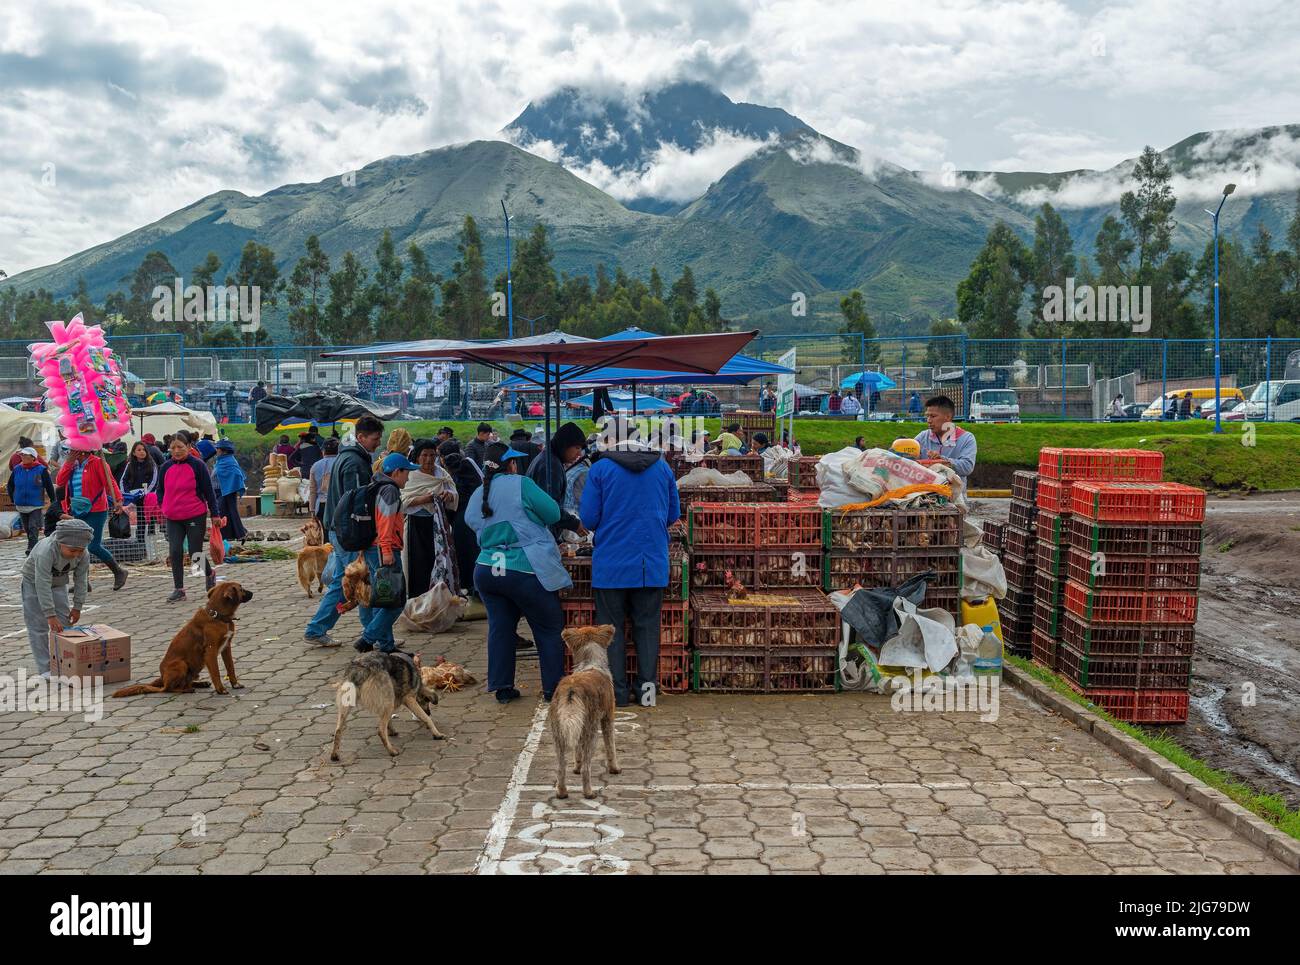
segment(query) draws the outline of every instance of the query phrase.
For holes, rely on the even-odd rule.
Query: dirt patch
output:
[[[970,488],[979,489],[1010,489],[1014,472],[1025,469],[1036,470],[1037,467],[981,463],[977,462],[968,483]]]
[[[1192,753],[1263,791],[1281,794],[1291,807],[1300,806],[1300,495],[1211,500],[1207,517],[1202,565],[1202,582],[1192,686],[1193,704],[1188,724],[1174,737]]]

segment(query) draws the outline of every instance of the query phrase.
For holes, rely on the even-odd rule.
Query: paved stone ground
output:
[[[1286,868],[1077,729],[1004,687],[999,721],[981,725],[972,714],[894,713],[887,698],[861,695],[766,697],[664,696],[657,707],[621,711],[617,728],[624,773],[607,780],[597,759],[597,801],[551,799],[554,760],[538,690],[535,661],[521,663],[522,700],[503,708],[479,689],[444,696],[434,718],[451,740],[433,743],[407,715],[395,724],[400,757],[385,754],[367,717],[353,716],[337,766],[326,759],[335,717],[330,687],[350,653],[306,648],[300,632],[313,608],[297,585],[292,562],[224,567],[258,595],[241,613],[234,659],[245,688],[230,698],[204,694],[107,700],[102,721],[57,712],[0,714],[0,873],[101,873],[776,873],[1286,873]],[[168,607],[169,573],[159,566],[133,568],[129,587],[115,595],[100,567],[86,617],[133,633],[136,679],[151,679],[168,640],[197,603]],[[22,540],[0,544],[0,674],[32,669],[16,600]],[[411,637],[409,648],[463,662],[483,676],[485,623],[477,620],[435,638]],[[350,614],[339,623],[344,637],[358,626]]]

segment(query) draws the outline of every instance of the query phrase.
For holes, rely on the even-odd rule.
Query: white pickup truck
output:
[[[1247,400],[1231,411],[1225,412],[1221,418],[1226,421],[1262,421],[1293,422],[1300,421],[1300,380],[1277,380],[1258,384]]]
[[[1016,390],[1005,389],[983,389],[974,391],[971,395],[968,413],[968,420],[975,422],[1020,422],[1020,410]]]

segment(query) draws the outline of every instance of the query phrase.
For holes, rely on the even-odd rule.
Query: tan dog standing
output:
[[[568,797],[566,782],[566,763],[569,750],[574,752],[574,774],[581,774],[583,781],[583,797],[595,798],[591,783],[591,764],[597,730],[603,734],[607,775],[620,774],[614,739],[615,698],[607,651],[615,633],[612,625],[567,628],[561,635],[573,658],[573,672],[561,680],[553,694],[548,717],[557,759],[556,798]]]
[[[313,517],[299,529],[304,537],[305,546],[297,554],[297,570],[298,580],[309,598],[313,596],[312,585],[313,579],[317,585],[317,592],[324,593],[323,575],[333,549],[331,545],[325,542],[323,529],[319,521]]]
[[[235,582],[220,582],[209,591],[207,601],[172,639],[160,666],[160,676],[151,683],[132,686],[116,691],[112,696],[117,698],[149,693],[193,693],[194,689],[212,686],[217,694],[226,695],[218,668],[218,654],[224,662],[231,688],[242,689],[235,672],[231,647],[235,631],[235,613],[241,604],[249,601],[254,595]],[[211,683],[197,679],[204,668],[208,671]]]

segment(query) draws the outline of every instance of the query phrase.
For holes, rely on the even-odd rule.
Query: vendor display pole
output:
[[[551,434],[551,417],[550,379],[549,358],[543,357],[543,401],[545,434],[543,445],[549,449]],[[544,465],[544,469],[546,476],[546,489],[549,494],[551,486],[551,463],[549,450]],[[559,376],[558,365],[557,367],[557,383]],[[556,394],[558,402],[558,388]]]

